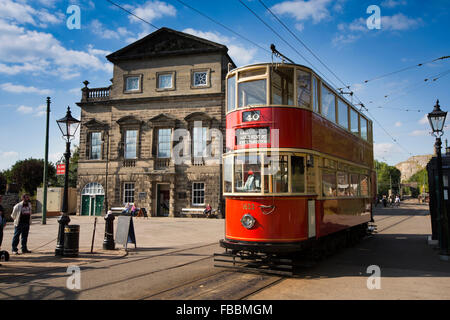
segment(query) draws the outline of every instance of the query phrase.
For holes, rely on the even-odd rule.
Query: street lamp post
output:
[[[62,256],[64,249],[64,228],[70,221],[68,214],[68,195],[69,173],[69,160],[71,155],[70,152],[70,142],[75,136],[75,134],[79,126],[80,121],[74,118],[71,114],[70,107],[68,107],[67,112],[65,117],[56,121],[62,133],[63,137],[66,141],[66,150],[64,155],[65,159],[65,175],[64,188],[62,210],[62,214],[58,220],[59,226],[58,232],[57,245],[55,251],[55,256]]]
[[[441,137],[443,133],[444,124],[446,119],[447,112],[440,110],[439,99],[436,103],[432,112],[428,114],[428,119],[432,129],[432,133],[436,138],[435,146],[437,157],[437,167],[438,183],[437,187],[438,191],[437,204],[437,221],[439,236],[440,258],[443,260],[449,260],[449,237],[448,222],[446,206],[444,201],[443,188],[442,157],[441,152],[441,145],[442,147]]]

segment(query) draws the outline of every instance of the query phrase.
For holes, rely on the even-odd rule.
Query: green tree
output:
[[[429,188],[428,187],[428,174],[426,168],[423,168],[423,169],[417,172],[408,179],[407,182],[417,182],[418,185],[417,188],[412,188],[412,195],[413,197],[417,197],[420,193],[423,193],[428,192]]]
[[[13,183],[17,184],[18,188],[31,195],[35,194],[37,188],[43,184],[43,179],[44,159],[35,159],[31,158],[24,160],[20,160],[15,163],[7,173],[7,177],[8,183]],[[56,179],[56,170],[53,164],[49,162],[48,167],[48,178],[50,184],[54,183]]]
[[[389,195],[389,189],[392,188],[392,193],[399,193],[399,189],[401,174],[400,170],[393,166],[390,166],[386,163],[375,160],[375,166],[377,174],[378,192],[379,195]]]
[[[7,180],[6,176],[4,172],[0,172],[0,195],[3,194],[5,194],[6,190]]]

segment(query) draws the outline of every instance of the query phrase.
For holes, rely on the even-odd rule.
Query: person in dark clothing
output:
[[[28,235],[31,222],[31,216],[32,212],[30,199],[29,195],[25,194],[22,197],[22,201],[15,205],[12,212],[11,216],[14,220],[14,226],[15,226],[13,239],[12,244],[12,250],[14,254],[19,254],[17,247],[19,243],[19,237],[21,237],[22,253],[28,253],[32,252],[28,250],[27,245]]]

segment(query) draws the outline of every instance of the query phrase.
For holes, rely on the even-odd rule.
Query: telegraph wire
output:
[[[336,79],[344,85],[344,87],[350,89],[350,86],[346,86],[346,84],[318,57],[299,37],[297,37],[295,33],[291,31],[289,27],[287,27],[285,23],[280,19],[278,17],[273,11],[268,8],[262,0],[258,0],[260,3],[284,28],[299,42],[320,62]]]
[[[314,65],[287,41],[275,30],[267,23],[255,12],[241,0],[237,0],[245,7],[259,20],[268,28],[274,33],[286,44],[301,57],[308,63],[312,66],[315,67]],[[337,88],[336,84],[335,84],[330,80],[321,72],[316,68],[317,70],[322,76],[324,78],[331,84],[336,88]]]
[[[429,61],[417,64],[407,67],[388,73],[382,75],[366,80],[364,80],[364,84],[368,83],[369,82],[377,80],[388,76],[402,72],[413,68],[418,67],[431,63],[435,62],[439,60],[442,60],[450,58],[450,56],[443,56]]]
[[[197,9],[191,6],[183,1],[179,0],[174,0],[199,14],[205,18],[224,28],[230,32],[250,43],[264,51],[270,54],[272,52],[267,49],[263,47],[255,42],[240,34],[236,32],[227,26],[216,20],[203,13]]]
[[[151,23],[136,15],[130,11],[119,5],[110,0],[105,0],[108,2],[119,8],[124,11],[140,20],[149,25],[158,30],[160,28]]]

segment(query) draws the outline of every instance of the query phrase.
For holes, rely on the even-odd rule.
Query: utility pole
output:
[[[42,217],[42,224],[46,225],[47,205],[47,198],[48,176],[48,151],[49,129],[49,122],[50,106],[51,100],[50,102],[50,97],[47,97],[46,123],[46,132],[45,149],[44,162],[43,193]]]

